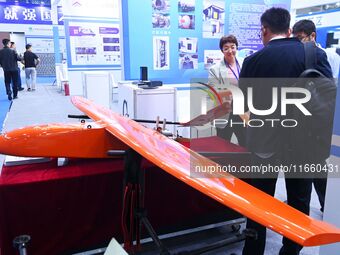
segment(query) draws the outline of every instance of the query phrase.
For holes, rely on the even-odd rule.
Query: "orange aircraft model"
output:
[[[230,208],[303,246],[316,246],[333,243],[340,241],[340,229],[323,221],[316,220],[308,216],[231,175],[225,174],[219,176],[206,174],[200,178],[193,178],[190,173],[195,170],[195,166],[205,167],[218,166],[215,162],[207,158],[154,130],[147,128],[136,122],[95,104],[91,101],[75,95],[72,99],[72,103],[94,121],[86,124],[56,124],[35,126],[22,128],[5,133],[0,136],[0,153],[9,155],[39,157],[66,157],[89,158],[109,158],[108,151],[124,151],[131,149],[181,181]]]

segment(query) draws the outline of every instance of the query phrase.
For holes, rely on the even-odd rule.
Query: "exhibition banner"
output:
[[[40,25],[38,24],[52,25],[51,12],[51,6],[24,5],[2,4],[0,6],[0,23],[4,23],[27,24],[31,24]],[[60,19],[62,16],[62,9],[58,7],[58,16],[59,24],[62,25],[62,20]]]

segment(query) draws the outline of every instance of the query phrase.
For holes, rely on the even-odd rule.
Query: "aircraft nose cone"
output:
[[[6,148],[6,141],[3,135],[0,135],[0,153],[3,154],[3,150]]]
[[[8,140],[9,139],[6,139],[5,135],[0,135],[0,154],[9,154],[10,148],[11,148],[10,143]]]

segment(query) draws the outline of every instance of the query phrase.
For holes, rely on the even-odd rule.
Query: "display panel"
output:
[[[112,22],[96,21],[98,22],[78,21],[75,20],[69,21],[67,19],[65,32],[69,47],[67,48],[70,59],[68,59],[68,67],[79,67],[84,66],[91,67],[110,66],[119,67],[121,64],[120,30],[119,22],[110,21]]]
[[[246,57],[262,47],[261,39],[257,36],[260,29],[260,15],[267,9],[273,6],[278,6],[290,9],[290,0],[236,0],[232,1],[216,0],[150,0],[146,1],[131,0],[122,2],[124,31],[124,73],[126,79],[139,79],[139,66],[148,66],[150,80],[161,80],[165,83],[189,83],[191,78],[206,78],[208,74],[208,68],[222,58],[219,48],[219,40],[222,35],[235,34],[239,41],[239,57]]]

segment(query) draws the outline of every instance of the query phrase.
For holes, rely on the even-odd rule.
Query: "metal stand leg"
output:
[[[147,219],[146,214],[146,210],[144,209],[140,209],[140,211],[136,213],[137,216],[146,229],[149,235],[150,235],[152,239],[155,243],[158,248],[159,248],[160,252],[161,255],[170,255],[169,251],[166,248],[158,237],[151,224],[149,220]]]
[[[27,245],[31,238],[29,235],[22,235],[15,238],[14,237],[13,244],[14,248],[18,249],[20,255],[27,255],[27,251],[26,249]]]
[[[147,218],[144,206],[144,175],[141,169],[141,165],[142,157],[138,153],[131,149],[128,149],[125,153],[124,180],[124,196],[123,201],[122,224],[124,239],[124,247],[128,252],[133,253],[140,248],[141,228],[144,226],[146,230],[160,250],[160,254],[164,255],[168,255],[170,254],[158,237],[151,224]],[[118,155],[111,151],[109,155]],[[136,240],[136,245],[133,244],[133,240]],[[121,151],[117,151],[117,153],[122,153]]]

